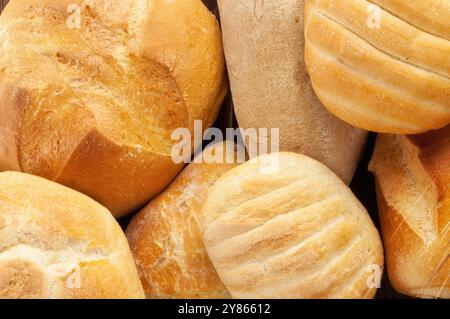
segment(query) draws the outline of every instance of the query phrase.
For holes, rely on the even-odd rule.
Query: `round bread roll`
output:
[[[400,134],[412,134],[445,127],[450,121],[450,1],[442,0],[306,0],[305,9],[305,60],[314,90],[321,101],[332,113],[349,123],[360,128],[378,132]]]
[[[199,0],[148,1],[126,0],[12,0],[5,8],[0,18],[0,137],[0,170],[16,170],[41,176],[85,193],[105,206],[117,217],[121,216],[141,206],[166,187],[183,167],[170,159],[173,142],[170,135],[177,128],[193,129],[194,120],[201,120],[205,129],[212,124],[217,115],[226,90],[224,61],[219,26],[215,18]]]
[[[147,298],[175,298],[182,299],[200,298],[204,299],[221,298],[230,298],[229,293],[222,283],[208,256],[204,247],[198,220],[201,213],[201,208],[212,185],[221,175],[237,164],[222,162],[224,163],[192,163],[186,167],[169,187],[151,202],[133,218],[126,232],[138,269]],[[202,156],[213,151],[217,157],[225,159],[227,148],[234,155],[234,146],[232,142],[215,144],[206,148]]]
[[[219,5],[224,47],[236,115],[240,127],[244,130],[279,128],[279,150],[304,154],[325,164],[348,184],[350,184],[362,152],[366,144],[367,132],[355,128],[342,121],[326,110],[314,94],[304,61],[304,35],[303,22],[304,0],[218,0]],[[248,135],[248,141],[258,145],[257,137],[264,138],[265,132],[257,136]],[[273,138],[269,131],[268,136]]]
[[[85,195],[42,178],[17,172],[2,172],[0,176],[0,299],[39,298],[63,299],[68,298],[143,298],[144,295],[127,241],[121,229],[109,211]]]
[[[369,167],[376,177],[377,185],[377,194],[387,262],[387,267],[390,280],[395,289],[404,294],[425,298],[450,298],[450,134],[450,125],[443,129],[413,136],[391,135],[379,135],[372,161]]]
[[[214,184],[203,207],[202,224],[204,243],[210,258],[223,282],[234,298],[372,298],[381,279],[383,260],[382,246],[378,233],[365,209],[343,182],[324,165],[306,156],[292,153],[276,153],[255,158],[227,172]],[[267,170],[267,165],[272,166],[272,171]]]

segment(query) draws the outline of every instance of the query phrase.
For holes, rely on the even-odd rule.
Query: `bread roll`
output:
[[[0,148],[0,169],[21,171],[41,176],[83,192],[109,208],[116,217],[121,216],[141,206],[167,186],[182,168],[171,160],[171,149],[175,142],[170,139],[173,130],[180,127],[192,129],[194,120],[202,120],[204,129],[213,124],[226,91],[224,63],[219,25],[200,0],[147,1],[117,0],[12,0],[5,8],[0,18]]]
[[[68,188],[35,176],[14,172],[2,172],[0,176],[0,299],[35,298],[143,298],[144,295],[128,244],[121,229],[107,209],[86,196]]]
[[[236,164],[223,163],[193,163],[187,166],[167,189],[157,197],[133,218],[127,230],[127,234],[137,265],[147,298],[230,298],[229,294],[223,285],[208,257],[204,247],[198,222],[198,218],[201,212],[201,208],[212,185],[220,176]],[[205,154],[214,148],[219,157],[223,158],[223,144],[216,144],[206,149]],[[234,151],[234,145],[229,141],[229,148]]]
[[[221,279],[234,298],[372,298],[381,278],[383,263],[382,245],[378,234],[365,209],[342,181],[326,167],[318,162],[305,156],[292,153],[276,153],[255,158],[227,172],[214,184],[203,207],[202,226],[205,247]],[[272,174],[263,173],[264,164],[278,164],[278,170]]]
[[[219,6],[224,46],[234,105],[239,126],[246,130],[250,128],[280,128],[280,150],[305,154],[325,164],[341,177],[346,183],[350,183],[366,141],[366,133],[347,125],[328,112],[320,103],[313,92],[303,59],[304,44],[303,17],[304,0],[218,0]]]
[[[441,128],[450,123],[450,1],[442,0],[306,0],[305,11],[305,60],[314,89],[321,102],[334,114],[352,125],[368,130],[385,133],[404,134],[420,133],[428,130]]]
[[[377,142],[375,152],[369,168],[376,175],[378,201],[386,254],[389,277],[394,288],[401,293],[417,297],[436,298],[450,298],[450,161],[450,125],[443,129],[415,136],[379,135]]]

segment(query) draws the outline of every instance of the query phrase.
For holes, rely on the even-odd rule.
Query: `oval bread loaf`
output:
[[[279,150],[304,154],[322,162],[341,177],[346,183],[350,183],[366,141],[366,132],[356,129],[340,120],[326,110],[314,94],[304,62],[303,0],[218,0],[219,5],[224,46],[234,105],[239,126],[245,130],[252,129],[270,129],[279,128],[280,145]],[[250,135],[250,140],[256,143]]]
[[[16,170],[41,176],[85,193],[107,207],[116,217],[121,216],[141,206],[167,186],[183,167],[171,160],[171,149],[175,142],[170,139],[173,130],[180,127],[192,130],[195,120],[201,120],[205,129],[215,120],[226,91],[225,70],[219,26],[215,18],[199,0],[149,1],[125,0],[11,0],[0,16],[0,139],[0,170]]]
[[[224,174],[214,185],[203,207],[202,226],[205,247],[221,279],[234,298],[372,298],[381,278],[383,263],[382,245],[378,233],[364,208],[343,182],[324,165],[308,157],[292,153],[275,153],[255,158]],[[267,171],[265,165],[278,166],[278,170]]]
[[[126,232],[138,269],[147,298],[207,298],[230,298],[229,293],[222,283],[204,248],[198,219],[201,213],[201,208],[212,185],[221,175],[237,164],[221,163],[191,163],[185,168],[168,188],[153,200],[133,218]],[[228,151],[233,155],[235,147],[232,142],[213,144],[206,148],[202,156],[212,152],[221,159],[225,159]]]
[[[89,298],[143,298],[144,294],[125,235],[108,210],[85,195],[42,178],[17,172],[2,172],[0,176],[0,299],[35,298],[44,299]]]
[[[450,2],[446,0],[320,0],[306,0],[305,11],[305,60],[314,90],[321,101],[332,113],[349,123],[360,128],[378,132],[400,134],[413,134],[443,127],[450,123],[450,23]]]
[[[395,289],[402,293],[416,297],[431,298],[450,298],[450,142],[450,125],[443,129],[414,136],[390,135],[379,135],[375,150],[369,169],[375,174],[377,183],[377,194],[389,276],[391,282]]]

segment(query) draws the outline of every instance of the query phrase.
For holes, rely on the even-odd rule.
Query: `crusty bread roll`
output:
[[[227,172],[214,184],[203,207],[201,222],[205,247],[221,279],[234,298],[373,298],[381,276],[383,263],[382,245],[378,233],[365,209],[342,181],[324,165],[303,155],[291,153],[274,153],[253,159]],[[278,171],[264,172],[263,168],[270,163],[278,166]]]
[[[39,177],[15,172],[2,172],[0,176],[0,298],[128,298],[143,298],[144,295],[128,244],[121,229],[108,210],[83,194]]]
[[[321,101],[332,113],[351,124],[364,129],[383,133],[406,134],[419,133],[443,127],[450,123],[450,2],[446,0],[306,0],[305,11],[305,60],[315,92]]]
[[[369,168],[376,175],[378,201],[386,254],[389,277],[395,289],[402,293],[413,296],[431,298],[450,298],[450,146],[450,125],[443,129],[416,136],[382,135],[378,137],[375,152]]]
[[[203,163],[189,164],[168,188],[151,202],[133,218],[127,230],[127,235],[138,269],[147,298],[230,298],[229,294],[223,285],[208,257],[203,244],[198,218],[201,212],[201,208],[212,185],[222,174],[235,166],[235,164],[219,163]],[[224,143],[209,146],[202,154],[206,154],[215,148],[217,156],[224,158],[225,153]],[[229,147],[234,153],[234,146],[232,142],[228,142]]]
[[[302,153],[322,162],[334,171],[347,183],[351,181],[366,140],[366,132],[353,128],[332,115],[322,106],[313,92],[303,59],[304,44],[303,17],[304,0],[288,0],[284,1],[274,0],[218,0],[219,6],[224,46],[234,105],[239,125],[242,129],[257,128],[280,128],[280,150]]]
[[[110,209],[115,216],[121,216],[139,207],[167,186],[181,169],[171,158],[171,149],[175,142],[170,139],[173,130],[180,127],[192,129],[194,120],[202,120],[204,128],[210,126],[215,119],[226,90],[224,61],[219,26],[215,18],[199,0],[147,1],[123,0],[12,0],[5,8],[0,18],[0,148],[0,170],[18,170],[50,179],[85,193]]]

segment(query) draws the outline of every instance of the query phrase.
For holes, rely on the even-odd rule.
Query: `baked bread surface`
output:
[[[194,120],[202,120],[204,129],[213,124],[226,91],[224,63],[219,26],[215,18],[199,0],[152,1],[124,0],[12,0],[5,8],[0,17],[0,157],[0,169],[21,171],[44,177],[83,192],[104,205],[118,217],[139,207],[166,187],[183,166],[173,162],[170,155],[175,142],[170,138],[173,130],[180,127],[192,130]]]
[[[209,299],[216,298],[230,298],[230,295],[220,279],[205,250],[199,224],[202,206],[214,182],[224,173],[237,165],[232,163],[198,163],[194,163],[188,165],[168,188],[153,200],[133,218],[126,232],[138,269],[147,298],[176,298],[180,299],[203,298]],[[202,155],[213,153],[222,159],[226,158],[228,144],[230,154],[234,156],[235,147],[232,142],[213,144],[205,149]]]
[[[219,5],[224,47],[236,116],[240,127],[244,129],[261,128],[269,128],[268,135],[271,136],[270,128],[279,128],[279,150],[304,154],[322,162],[341,177],[348,185],[351,181],[361,154],[365,145],[367,133],[343,122],[326,110],[314,94],[304,61],[304,33],[303,22],[304,0],[266,0],[262,1],[244,0],[219,0]],[[249,141],[255,142],[252,136]]]
[[[292,153],[276,153],[258,157],[225,173],[214,185],[203,207],[202,228],[205,247],[222,281],[234,298],[370,298],[374,296],[381,277],[383,262],[383,251],[379,235],[365,209],[342,181],[324,165],[306,156]],[[278,164],[278,170],[270,171],[269,167],[274,168]]]
[[[395,289],[404,294],[425,298],[450,298],[450,175],[450,125],[443,129],[413,136],[379,135],[377,142],[375,152],[369,168],[375,174],[377,183],[377,195],[387,261],[387,268],[391,282]]]
[[[15,299],[37,298],[42,299],[89,298],[143,298],[144,294],[126,238],[121,229],[108,210],[85,195],[42,178],[17,172],[2,172],[0,176],[0,298]]]
[[[414,0],[410,1],[396,0],[306,0],[305,7],[305,60],[315,93],[327,109],[340,118],[357,127],[376,132],[399,134],[414,134],[444,127],[450,123],[450,23],[450,2],[446,0]]]

